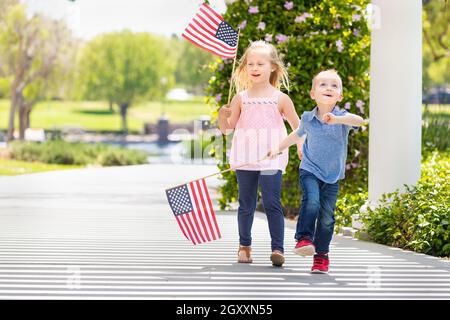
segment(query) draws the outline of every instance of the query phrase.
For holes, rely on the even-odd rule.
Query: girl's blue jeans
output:
[[[329,245],[333,236],[335,221],[334,215],[339,187],[339,182],[332,184],[325,183],[308,171],[300,169],[299,179],[303,193],[302,202],[296,229],[295,239],[299,240],[306,239],[313,241],[317,253],[329,253]]]
[[[271,250],[279,250],[284,253],[284,217],[281,204],[281,188],[282,174],[281,170],[259,171],[236,170],[238,185],[238,199],[239,203],[238,214],[238,224],[240,245],[246,246],[250,246],[252,242],[251,232],[255,210],[256,210],[258,191],[258,185],[260,185],[264,209],[267,217],[271,241]]]

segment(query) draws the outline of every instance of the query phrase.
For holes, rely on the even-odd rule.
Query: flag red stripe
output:
[[[204,229],[209,241],[211,241],[211,238],[213,239],[213,237],[212,233],[210,229],[204,221],[204,220],[208,218],[206,214],[202,210],[199,203],[198,197],[198,193],[193,182],[191,182],[190,185],[191,190],[192,194],[192,198],[193,198],[195,203],[196,209],[201,216],[202,216],[202,220]],[[211,233],[211,237],[210,236]]]
[[[204,25],[201,21],[197,21],[196,19],[193,19],[191,23],[188,26],[188,27],[192,27],[192,25],[196,26],[208,34],[209,36],[214,37],[215,35],[215,31],[213,31],[217,29],[215,29],[211,30],[211,29]]]
[[[202,230],[199,225],[197,221],[197,219],[194,211],[192,214],[192,217],[195,225],[195,229],[197,233],[201,239],[202,241],[200,242],[206,242],[204,237],[203,234]]]
[[[199,188],[200,188],[202,192],[203,198],[205,201],[205,205],[204,203],[205,208],[205,212],[210,216],[212,222],[211,225],[214,223],[215,229],[211,226],[211,231],[216,233],[217,238],[220,238],[220,232],[218,231],[218,227],[215,218],[216,220],[215,215],[213,208],[209,205],[210,203],[210,198],[209,193],[204,180],[203,179],[199,182],[200,184]]]
[[[215,26],[211,25],[210,22],[209,22],[203,17],[199,15],[197,15],[196,18],[200,19],[202,23],[203,24],[204,24],[213,30],[217,30],[218,26],[217,25]],[[215,36],[215,31],[214,34]]]
[[[205,191],[207,193],[207,197],[206,198],[208,201],[209,208],[212,215],[213,220],[218,236],[218,238],[221,238],[221,234],[218,225],[213,208],[212,204],[206,184],[204,179],[202,179],[202,183]]]
[[[209,242],[210,241],[211,241],[209,234],[208,229],[205,223],[203,218],[204,214],[203,213],[199,208],[199,206],[197,198],[195,194],[195,192],[194,187],[192,183],[193,182],[189,183],[189,190],[191,193],[193,201],[194,199],[195,210],[193,210],[199,215],[203,228],[205,235]]]
[[[223,47],[224,50],[232,51],[236,51],[236,47],[231,46],[222,40],[219,39],[215,37],[216,32],[212,32],[208,29],[202,24],[196,20],[194,19],[190,25],[185,29],[188,29],[194,27],[195,29],[194,31],[201,33],[204,37],[214,42]]]
[[[225,44],[227,43],[222,42],[213,36],[203,33],[204,28],[203,30],[199,28],[193,24],[189,24],[189,30],[187,29],[185,30],[190,32],[200,40],[201,40],[201,37],[200,37],[193,32],[196,32],[211,42],[211,43],[208,44],[213,47],[217,47],[215,45],[220,46],[216,49],[226,52],[231,53],[236,51],[236,49]],[[207,41],[202,41],[205,42]]]
[[[196,243],[194,237],[192,235],[187,223],[184,218],[184,215],[181,215],[180,217],[183,222],[183,224],[186,228],[187,231],[189,235],[189,239],[191,240],[194,245],[196,245]]]
[[[205,29],[201,25],[189,24],[188,28],[184,31],[188,32],[194,37],[200,41],[211,46],[212,47],[216,49],[224,52],[231,49],[229,49],[224,47],[223,48],[216,46],[216,44],[220,46],[222,46],[213,35],[205,33]]]
[[[209,215],[207,211],[204,199],[204,196],[202,191],[200,187],[199,181],[195,181],[197,188],[199,192],[200,199],[202,203],[203,209],[204,214],[205,212],[206,220],[207,220],[209,229],[211,232],[213,239],[216,240],[216,236],[212,227],[212,226]]]
[[[199,181],[196,181],[196,187],[200,196],[199,196],[201,200],[204,214],[207,218],[208,226],[211,234],[214,240],[218,239],[217,238],[216,233],[211,222],[212,220],[212,214],[211,212],[207,210],[207,208],[205,200],[205,193],[200,184]]]
[[[204,201],[202,199],[202,194],[201,190],[199,190],[198,186],[195,181],[190,183],[191,187],[192,185],[193,195],[197,208],[198,212],[199,210],[205,218],[207,223],[207,225],[205,226],[212,238],[212,240],[215,240],[216,238],[214,234],[214,230],[211,227],[210,218],[209,220],[208,212],[205,211],[204,205],[200,206],[200,201]]]
[[[192,217],[195,224],[195,230],[202,240],[201,242],[206,242],[204,237],[203,234],[202,230],[199,225],[196,216],[196,214],[195,209],[192,213]],[[209,242],[209,239],[208,240]]]
[[[197,242],[197,243],[201,243],[201,242],[198,236],[198,232],[194,226],[191,220],[190,215],[191,214],[186,214],[184,215],[189,224]]]
[[[210,14],[214,15],[215,17],[221,21],[225,20],[224,19],[207,5],[205,4],[203,4],[203,8],[207,10]]]
[[[182,33],[182,37],[189,41],[195,45],[203,49],[204,50],[219,56],[223,58],[232,59],[234,58],[234,55],[228,55],[219,53],[214,50],[210,49],[203,45],[188,37],[190,36]]]
[[[201,194],[197,188],[194,182],[191,182],[190,184],[193,195],[193,198],[195,202],[196,206],[196,210],[201,214],[203,219],[207,221],[207,224],[204,224],[204,228],[208,235],[212,236],[211,237],[210,241],[215,239],[213,232],[209,226],[209,221],[207,213],[202,208],[202,206],[200,202],[201,200]]]
[[[225,59],[231,59],[236,57],[237,50],[237,46],[231,46],[224,41],[217,38],[216,37],[220,24],[225,21],[222,17],[207,5],[203,4],[199,9],[199,10],[182,34],[183,38],[206,51],[208,51]]]
[[[212,13],[211,15],[211,10],[207,10],[206,8],[202,7],[201,7],[196,15],[201,16],[211,24],[217,27],[219,25],[222,23],[223,19],[217,19]]]
[[[215,52],[219,55],[228,55],[235,54],[227,50],[223,50],[212,44],[208,42],[211,42],[209,38],[208,40],[203,39],[199,36],[194,33],[189,29],[186,29],[184,34],[191,38],[194,42],[194,43],[198,43],[209,48]]]
[[[216,50],[211,49],[209,46],[205,45],[201,42],[199,42],[189,34],[186,33],[181,35],[187,40],[201,48],[214,54],[224,58],[233,59],[235,56],[235,54],[231,54],[220,52],[219,52]]]
[[[186,239],[190,240],[185,231],[180,221],[178,216],[176,216],[176,220],[182,232],[186,238]]]
[[[222,21],[217,21],[214,16],[213,16],[205,10],[203,9],[205,8],[200,8],[200,11],[198,15],[200,18],[200,16],[210,24],[215,24],[216,26],[215,28],[216,30]]]

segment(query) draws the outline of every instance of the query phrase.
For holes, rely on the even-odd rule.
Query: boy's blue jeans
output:
[[[264,209],[267,217],[271,241],[271,250],[279,250],[284,253],[284,217],[281,204],[281,188],[282,174],[281,170],[259,171],[236,170],[239,193],[238,224],[240,245],[246,246],[250,246],[252,242],[251,231],[254,215],[256,209],[258,192],[258,186],[260,183]]]
[[[300,183],[303,193],[302,202],[296,229],[295,239],[299,240],[306,239],[313,241],[317,253],[328,253],[330,244],[333,234],[335,221],[334,214],[337,198],[339,186],[339,182],[332,184],[325,183],[307,170],[300,169]]]

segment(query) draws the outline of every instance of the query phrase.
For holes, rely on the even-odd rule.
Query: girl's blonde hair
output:
[[[280,88],[282,84],[289,92],[289,84],[288,73],[286,68],[275,47],[271,44],[264,42],[266,41],[259,40],[251,43],[247,48],[244,53],[239,62],[239,66],[237,68],[233,78],[236,87],[236,91],[239,92],[247,89],[251,87],[251,82],[248,77],[246,69],[247,63],[247,59],[248,55],[251,50],[263,50],[267,51],[270,61],[274,70],[271,74],[269,80],[270,84],[276,88]]]

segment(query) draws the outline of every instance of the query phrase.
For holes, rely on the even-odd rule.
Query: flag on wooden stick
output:
[[[183,235],[195,245],[197,244],[216,240],[221,238],[221,234],[217,222],[208,190],[206,186],[205,179],[200,179],[172,188],[166,190],[166,195],[170,206]]]
[[[238,42],[238,32],[231,27],[229,23],[224,20],[220,15],[204,3],[200,8],[198,12],[182,34],[183,37],[194,44],[203,49],[224,58],[232,59],[236,57]]]

